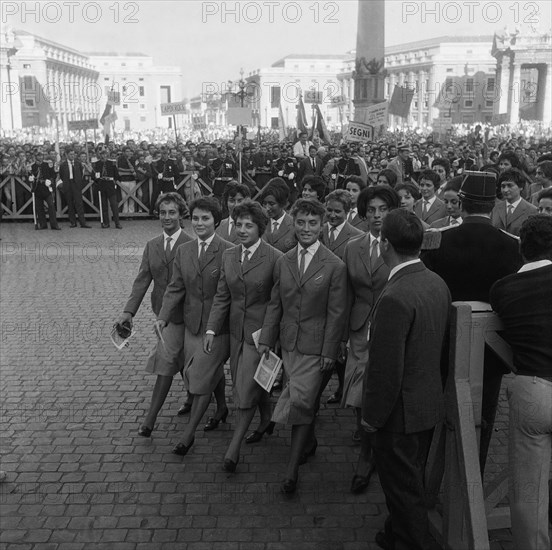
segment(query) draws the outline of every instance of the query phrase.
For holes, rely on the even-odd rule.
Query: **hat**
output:
[[[463,175],[464,177],[460,190],[458,194],[459,198],[482,203],[494,202],[496,199],[496,185],[497,177],[495,173],[491,172],[466,171]]]
[[[400,143],[397,145],[397,149],[399,152],[404,151],[409,151],[410,153],[411,149],[410,146],[407,144]]]

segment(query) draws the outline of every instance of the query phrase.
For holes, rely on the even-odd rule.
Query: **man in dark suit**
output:
[[[371,440],[377,469],[390,514],[385,524],[385,531],[377,534],[376,542],[380,547],[398,550],[426,550],[438,547],[429,534],[428,512],[424,500],[424,471],[433,429],[444,417],[443,393],[439,375],[440,361],[448,320],[451,297],[445,282],[438,276],[427,269],[418,258],[423,239],[423,228],[419,219],[412,213],[398,209],[389,213],[383,221],[380,248],[381,254],[390,269],[389,280],[373,310],[369,333],[369,358],[363,386],[362,423],[365,430],[372,433]]]
[[[52,230],[60,230],[56,217],[53,193],[56,174],[53,161],[44,161],[43,153],[39,152],[36,155],[36,160],[31,168],[31,172],[29,176],[33,198],[36,218],[35,223],[38,230],[47,229],[47,222],[44,203],[47,204],[49,221]]]
[[[508,387],[510,468],[509,499],[512,523],[513,547],[517,549],[537,550],[550,548],[548,525],[550,511],[549,472],[552,443],[552,284],[552,217],[545,215],[534,215],[523,223],[520,234],[521,240],[520,247],[525,263],[518,273],[512,274],[494,284],[490,292],[490,300],[494,310],[499,314],[504,326],[504,338],[511,345],[516,375]]]
[[[301,160],[300,160],[298,168],[298,180],[300,184],[305,176],[312,175],[316,176],[320,176],[322,172],[323,168],[323,163],[321,159],[317,156],[317,148],[314,146],[309,146],[309,156]]]
[[[498,181],[504,200],[497,203],[494,208],[491,214],[491,220],[494,226],[504,230],[511,234],[518,236],[522,224],[529,216],[537,213],[537,208],[521,197],[521,194],[526,182],[526,178],[521,171],[513,168],[500,173]]]
[[[486,172],[466,172],[458,195],[462,202],[462,224],[458,226],[451,226],[439,232],[427,233],[428,238],[424,243],[424,251],[421,257],[427,267],[442,277],[449,287],[453,301],[476,301],[489,302],[489,289],[499,279],[518,270],[522,264],[517,239],[503,231],[493,227],[490,217],[496,198],[496,174]],[[505,371],[504,366],[490,350],[486,349],[484,360],[485,365],[483,383],[481,440],[480,445],[480,464],[483,472],[492,432],[502,377]]]
[[[151,306],[156,318],[159,314],[162,306],[163,296],[172,276],[173,265],[177,250],[180,245],[193,239],[181,229],[181,221],[187,210],[186,204],[178,193],[168,193],[160,197],[156,205],[163,228],[163,234],[147,242],[144,251],[138,274],[133,284],[130,296],[118,321],[120,323],[130,322],[137,312],[152,281],[154,285],[151,295]],[[182,311],[176,311],[168,320],[172,327],[164,334],[165,346],[158,343],[148,362],[148,371],[157,374],[157,380],[153,393],[150,408],[147,416],[139,430],[139,435],[147,437],[151,434],[158,414],[165,400],[172,383],[173,376],[170,372],[172,368],[167,362],[177,363],[178,357],[167,358],[167,350],[175,349],[177,356],[182,346],[177,335],[184,333],[182,326],[183,320]]]
[[[62,189],[68,206],[68,214],[71,228],[77,227],[77,220],[75,214],[78,216],[79,225],[83,228],[91,228],[86,223],[82,198],[82,191],[84,184],[82,164],[75,157],[75,152],[71,149],[67,154],[67,159],[60,164],[59,175],[63,183]]]

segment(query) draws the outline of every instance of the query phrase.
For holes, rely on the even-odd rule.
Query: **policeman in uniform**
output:
[[[255,172],[255,180],[258,188],[262,189],[271,178],[273,157],[268,152],[266,143],[262,142],[259,148],[259,152],[253,156],[253,161]]]
[[[232,147],[228,146],[225,151],[221,148],[218,149],[219,156],[212,162],[211,167],[213,174],[214,172],[213,194],[215,197],[222,198],[227,183],[238,176],[237,166],[233,156],[233,151]]]
[[[297,161],[294,156],[289,156],[287,146],[283,144],[280,146],[274,145],[272,149],[273,156],[272,175],[274,177],[279,177],[285,180],[290,190],[289,203],[290,205],[294,204],[298,196],[297,178],[298,166]]]
[[[53,161],[44,161],[42,152],[36,152],[36,161],[31,167],[31,172],[29,175],[29,180],[33,197],[33,204],[36,215],[35,225],[37,230],[47,229],[47,223],[44,205],[46,202],[48,209],[48,216],[52,230],[61,230],[57,222],[53,195],[54,187],[54,183],[56,179],[56,174]]]
[[[117,196],[117,185],[120,180],[120,176],[116,164],[107,158],[108,154],[107,149],[105,148],[99,152],[100,160],[94,163],[94,179],[97,190],[100,194],[101,228],[110,228],[110,223],[108,205],[108,201],[111,209],[116,229],[122,229],[119,220],[119,216]]]
[[[152,206],[156,203],[158,196],[162,193],[173,192],[177,190],[176,185],[177,178],[179,177],[179,171],[177,163],[175,159],[169,158],[169,150],[165,147],[161,147],[161,158],[154,163],[152,163],[153,181]]]
[[[458,195],[462,202],[462,224],[446,227],[436,232],[426,232],[421,258],[428,268],[440,275],[448,285],[453,301],[474,301],[489,302],[490,287],[498,280],[510,274],[518,271],[522,264],[517,237],[493,227],[490,217],[496,198],[496,174],[488,172],[466,172]],[[480,466],[483,473],[493,428],[502,377],[509,369],[486,347],[484,358],[481,437],[480,446]]]
[[[341,157],[335,165],[336,181],[335,189],[343,189],[348,176],[355,175],[360,176],[361,174],[359,166],[351,156],[351,148],[347,145],[341,146]]]

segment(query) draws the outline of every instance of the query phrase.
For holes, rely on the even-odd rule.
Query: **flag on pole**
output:
[[[302,97],[300,94],[299,98],[299,102],[297,106],[297,121],[296,125],[298,134],[304,132],[308,132],[308,125],[306,113],[305,108]]]
[[[412,101],[415,91],[407,87],[401,87],[396,85],[389,103],[388,114],[399,116],[403,118],[407,118],[409,113]]]
[[[117,119],[117,116],[113,106],[112,106],[108,100],[103,113],[99,120],[99,122],[103,125],[104,133],[106,137],[106,142],[109,138],[110,132],[111,127]]]
[[[283,111],[282,108],[281,102],[280,101],[279,108],[278,118],[279,134],[279,140],[283,142],[286,138],[286,129]]]
[[[322,114],[318,104],[314,104],[315,114],[315,125],[314,125],[318,132],[320,139],[328,145],[331,145],[332,140],[326,125]]]

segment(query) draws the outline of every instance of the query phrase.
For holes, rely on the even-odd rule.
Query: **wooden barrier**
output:
[[[496,507],[507,493],[507,469],[496,476],[491,484],[484,486],[481,476],[478,451],[481,420],[484,348],[487,344],[514,371],[511,350],[497,332],[502,328],[500,320],[491,310],[489,305],[478,302],[454,302],[450,339],[449,372],[445,391],[446,413],[445,422],[436,428],[431,447],[426,468],[426,484],[430,506],[430,525],[435,538],[448,550],[489,550],[488,530],[510,527],[510,514],[508,506]]]
[[[26,177],[7,175],[0,178],[0,195],[3,218],[7,220],[33,220],[31,187]],[[122,198],[119,202],[120,218],[131,218],[150,217],[150,209],[144,196],[152,198],[154,193],[153,182],[149,178],[134,186],[129,194],[122,193]],[[99,219],[100,215],[97,192],[94,192],[93,180],[88,180],[82,190],[83,203],[86,219]],[[180,175],[182,179],[176,184],[176,190],[184,196],[188,188],[196,181],[203,195],[212,195],[212,187],[200,178],[194,178],[194,172],[185,172]],[[68,218],[68,208],[59,189],[56,189],[55,194],[56,216],[58,220]],[[141,211],[122,213],[124,205],[131,202]]]

